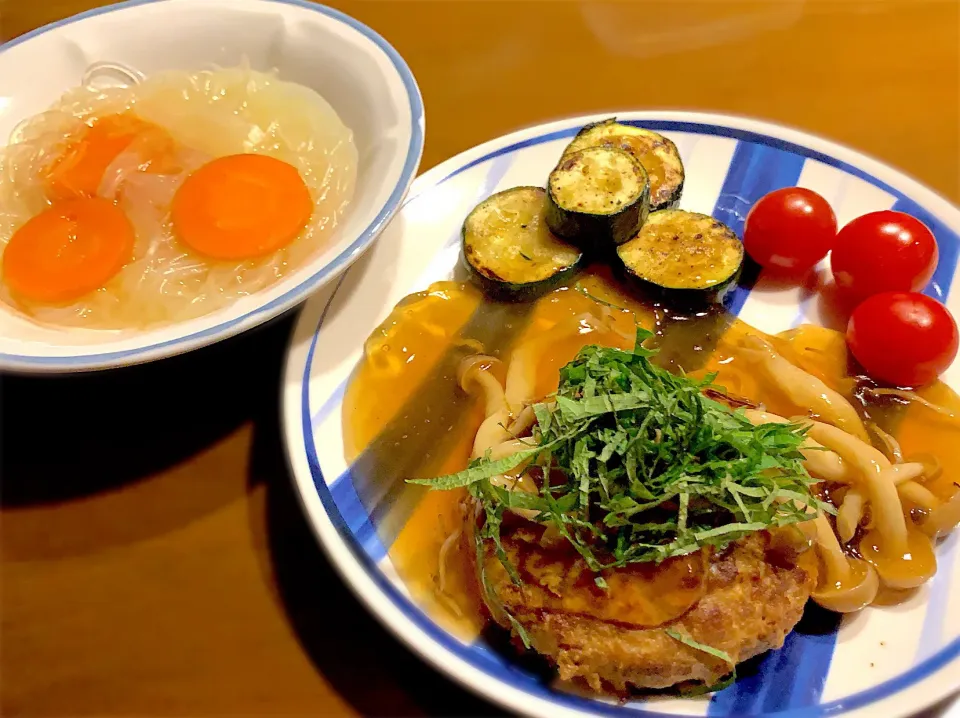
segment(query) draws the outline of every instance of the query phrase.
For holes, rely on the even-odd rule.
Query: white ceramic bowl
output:
[[[423,101],[407,64],[385,40],[363,24],[335,10],[300,0],[162,0],[126,2],[84,13],[26,34],[0,47],[0,143],[21,120],[45,109],[69,88],[78,84],[85,69],[93,62],[108,60],[124,63],[147,74],[166,69],[198,69],[236,65],[246,58],[255,70],[278,69],[281,78],[310,86],[326,98],[353,132],[360,157],[357,192],[331,246],[318,257],[269,288],[198,319],[138,332],[113,332],[41,326],[27,320],[0,303],[0,369],[27,372],[71,372],[135,364],[189,351],[251,328],[293,307],[342,271],[373,242],[398,209],[418,169],[424,138]]]

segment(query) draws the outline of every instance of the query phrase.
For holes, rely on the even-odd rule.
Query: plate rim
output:
[[[345,25],[371,42],[389,59],[400,79],[407,97],[411,123],[411,132],[401,173],[385,204],[356,239],[317,271],[269,302],[209,327],[188,334],[127,349],[85,354],[41,355],[0,352],[0,371],[26,374],[87,372],[146,363],[182,354],[231,337],[262,324],[303,302],[351,266],[376,240],[402,206],[406,196],[415,179],[423,153],[425,134],[425,111],[421,91],[406,61],[388,41],[367,25],[339,10],[307,0],[255,0],[252,4],[271,3],[298,7],[326,17]],[[39,36],[86,19],[145,5],[173,4],[185,0],[127,0],[110,5],[93,8],[47,24],[0,44],[0,54]]]
[[[424,630],[399,604],[381,584],[388,581],[352,537],[341,532],[326,505],[327,500],[339,517],[315,454],[311,459],[306,433],[311,422],[309,403],[310,369],[326,315],[346,274],[331,289],[307,302],[292,333],[282,374],[281,419],[286,456],[304,513],[324,553],[357,598],[375,618],[428,664],[485,700],[527,715],[583,716],[583,710],[610,713],[612,708],[587,698],[581,710],[537,695],[503,681],[455,654]],[[468,168],[490,159],[487,155],[517,151],[525,145],[544,143],[544,135],[613,116],[629,121],[668,121],[717,126],[761,135],[775,142],[792,144],[831,159],[830,164],[900,194],[908,195],[956,231],[960,231],[960,210],[947,199],[909,175],[877,159],[839,143],[799,129],[772,122],[731,114],[666,110],[591,113],[524,127],[466,150],[426,171],[412,184],[407,201]],[[864,691],[826,703],[763,715],[794,718],[834,715],[855,716],[884,705],[891,716],[906,716],[949,696],[956,690],[945,673],[960,666],[960,637],[912,668]],[[665,715],[640,709],[615,709],[617,715],[648,718]],[[848,708],[844,704],[859,697],[867,699]],[[424,619],[442,633],[441,629],[427,615]],[[417,609],[415,601],[400,597]],[[888,180],[904,189],[894,189]],[[874,700],[868,696],[880,692]]]

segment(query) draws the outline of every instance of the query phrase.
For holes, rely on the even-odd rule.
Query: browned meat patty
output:
[[[816,564],[812,554],[785,549],[782,537],[763,532],[740,540],[709,560],[701,557],[699,567],[687,560],[684,579],[669,578],[669,591],[661,583],[645,591],[650,576],[628,572],[603,593],[594,587],[592,574],[582,571],[581,562],[575,555],[558,564],[555,548],[543,548],[534,537],[521,531],[504,537],[504,545],[525,581],[521,588],[512,583],[489,547],[486,558],[487,575],[500,602],[525,628],[534,649],[556,665],[561,679],[583,681],[595,691],[623,693],[631,687],[657,689],[689,681],[713,684],[729,672],[729,666],[719,659],[681,643],[664,632],[668,627],[730,655],[738,663],[781,645],[797,623],[816,581]],[[511,624],[491,601],[487,605],[496,621],[509,630]],[[625,592],[640,596],[623,600]],[[589,585],[582,580],[582,573],[589,575]]]

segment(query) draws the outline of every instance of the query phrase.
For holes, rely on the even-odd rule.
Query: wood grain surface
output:
[[[133,369],[75,377],[2,377],[2,486],[0,516],[0,715],[36,716],[490,715],[497,711],[440,677],[400,645],[355,601],[316,546],[291,488],[278,428],[280,370],[293,317],[287,316],[249,334],[187,356]],[[792,125],[859,148],[908,172],[956,203],[960,198],[960,5],[956,2],[824,0],[601,2],[345,1],[331,3],[382,33],[408,61],[422,88],[429,122],[423,168],[512,129],[572,114],[611,109],[695,108],[751,115]],[[0,0],[0,38],[6,40],[99,3],[90,0]]]

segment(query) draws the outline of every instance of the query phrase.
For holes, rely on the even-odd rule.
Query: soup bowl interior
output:
[[[340,12],[298,0],[163,0],[125,3],[86,13],[17,38],[0,49],[0,141],[5,143],[17,124],[51,106],[63,92],[77,85],[91,63],[107,61],[124,64],[147,75],[164,69],[196,70],[235,66],[245,62],[255,71],[277,70],[281,79],[300,83],[321,93],[353,132],[359,160],[356,193],[335,234],[321,252],[273,285],[202,317],[155,328],[110,331],[40,325],[0,303],[0,368],[18,371],[77,371],[144,362],[188,351],[248,329],[289,309],[341,272],[369,246],[398,208],[418,168],[423,142],[422,102],[413,76],[395,50],[372,30]]]

